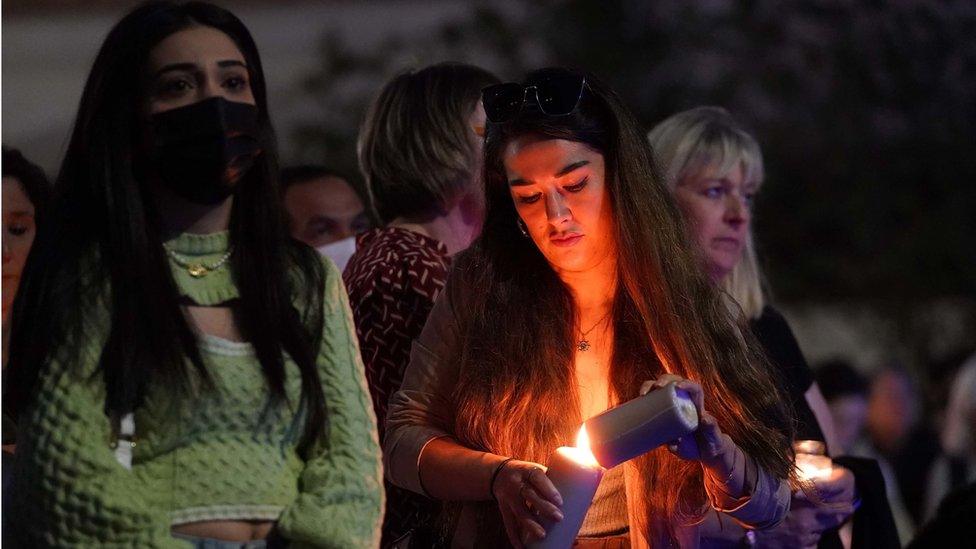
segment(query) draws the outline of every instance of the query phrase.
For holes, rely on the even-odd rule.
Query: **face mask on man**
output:
[[[315,248],[320,254],[329,257],[336,265],[340,271],[344,271],[351,257],[355,252],[356,237],[354,236],[340,240]]]
[[[197,103],[155,114],[151,116],[152,138],[152,166],[161,183],[179,196],[191,202],[204,205],[217,205],[231,195],[262,151],[258,136],[257,109],[254,105],[228,101],[221,97],[214,97]]]

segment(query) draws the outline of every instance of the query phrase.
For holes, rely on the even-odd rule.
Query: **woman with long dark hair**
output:
[[[790,412],[769,369],[739,329],[720,295],[701,273],[671,197],[653,170],[650,151],[634,120],[615,93],[594,78],[560,68],[532,72],[523,84],[506,84],[485,89],[484,104],[488,119],[485,148],[486,220],[480,239],[459,257],[415,347],[401,390],[391,400],[384,449],[388,477],[396,484],[439,499],[461,502],[444,527],[456,546],[522,545],[545,536],[538,517],[560,520],[560,497],[541,470],[555,448],[571,444],[583,420],[672,380],[694,395],[702,420],[695,434],[606,472],[580,533],[580,542],[599,547],[694,545],[698,539],[695,524],[709,506],[729,512],[735,519],[758,529],[779,523],[788,508],[791,471]]]
[[[45,210],[51,198],[52,188],[50,182],[42,169],[25,158],[19,150],[3,146],[2,151],[3,232],[2,253],[2,281],[3,287],[2,304],[2,351],[4,363],[7,358],[8,340],[10,320],[10,311],[19,286],[24,265],[31,248],[37,229],[43,218]]]
[[[323,547],[371,546],[377,542],[382,493],[375,427],[345,294],[336,267],[287,237],[277,186],[277,161],[260,58],[249,32],[233,14],[207,3],[152,2],[133,10],[109,32],[90,73],[60,175],[49,221],[41,226],[16,303],[4,407],[19,421],[14,492],[17,505],[10,509],[18,540],[30,546],[117,544],[157,546],[195,546],[262,547],[265,538]]]

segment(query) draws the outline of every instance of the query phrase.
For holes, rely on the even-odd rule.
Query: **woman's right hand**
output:
[[[555,523],[564,519],[560,508],[563,502],[559,493],[545,474],[546,468],[540,464],[512,459],[506,462],[495,476],[491,491],[498,504],[508,538],[512,545],[517,549],[545,537],[546,532],[539,520],[543,519]]]

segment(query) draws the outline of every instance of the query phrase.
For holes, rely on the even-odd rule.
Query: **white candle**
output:
[[[798,454],[826,455],[826,447],[824,442],[817,440],[798,440],[793,443],[794,451]]]
[[[832,462],[831,458],[825,455],[825,445],[823,442],[814,440],[801,440],[794,442],[794,449],[796,453],[795,462],[799,478],[808,481],[825,479],[830,477],[832,473]]]
[[[677,388],[675,383],[670,383],[664,387],[651,391],[646,394],[591,418],[584,423],[592,441],[593,454],[602,466],[609,468],[646,453],[662,445],[693,432],[698,426],[698,414],[693,402],[686,392]]]
[[[577,441],[577,447],[559,447],[551,458],[546,474],[561,496],[563,503],[560,509],[563,514],[563,520],[554,523],[543,520],[542,525],[546,530],[546,537],[530,545],[530,549],[565,549],[572,546],[594,497],[605,470],[600,466],[589,449],[585,428],[581,428]]]

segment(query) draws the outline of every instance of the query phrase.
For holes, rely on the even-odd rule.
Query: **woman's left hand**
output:
[[[640,395],[644,395],[652,390],[662,388],[673,381],[677,388],[686,391],[695,405],[699,418],[699,426],[694,432],[669,444],[669,450],[681,459],[699,461],[721,478],[725,478],[732,469],[735,445],[731,439],[721,431],[715,418],[704,408],[704,392],[699,384],[672,374],[664,374],[656,379],[644,382],[640,390]]]
[[[818,518],[824,530],[836,527],[844,523],[855,512],[856,485],[853,473],[848,469],[834,463],[829,477],[813,479],[812,481],[819,503],[810,500],[802,489],[794,494],[794,507],[803,505],[812,506],[818,510]]]
[[[850,470],[835,464],[829,477],[825,479],[813,479],[813,484],[820,502],[811,501],[801,489],[793,495],[791,508],[785,520],[774,528],[757,532],[761,546],[782,547],[793,547],[805,549],[816,549],[823,532],[836,528],[843,524],[854,512],[855,486],[854,476]]]

